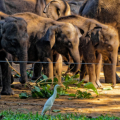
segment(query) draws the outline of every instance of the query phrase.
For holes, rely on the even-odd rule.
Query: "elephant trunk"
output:
[[[45,7],[45,1],[43,0],[36,0],[35,12],[36,14],[41,16],[46,17],[44,13],[43,12],[43,11]]]
[[[78,49],[76,53],[76,50],[70,50],[70,54],[74,62],[74,66],[72,70],[70,71],[74,73],[78,72],[78,71],[80,68],[80,55]]]
[[[6,9],[4,0],[0,0],[0,11],[4,12],[5,13],[6,13]]]
[[[27,62],[27,48],[23,49],[22,48],[19,55],[20,67],[20,72],[21,76],[19,80],[21,84],[24,84],[27,80],[26,68]]]
[[[108,83],[112,83],[113,84],[113,88],[116,84],[116,70],[117,56],[117,49],[116,52],[112,52],[111,55],[110,60],[105,61],[103,62],[108,63],[112,65],[104,65],[103,67],[105,78],[105,82]]]

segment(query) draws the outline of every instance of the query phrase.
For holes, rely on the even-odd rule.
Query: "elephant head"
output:
[[[110,63],[112,65],[108,65],[111,66],[111,77],[113,85],[113,87],[116,83],[116,69],[117,57],[118,53],[119,41],[118,31],[116,29],[111,26],[103,26],[101,27],[96,27],[89,32],[88,31],[88,36],[90,36],[90,40],[92,41],[92,44],[97,52],[101,53],[103,57],[104,62],[106,63]]]
[[[20,61],[27,61],[27,45],[28,39],[27,28],[27,24],[23,19],[19,18],[12,17],[8,17],[7,19],[6,17],[4,24],[2,26],[2,37],[1,44],[4,49],[15,57]],[[21,76],[20,81],[21,83],[25,83],[27,79],[27,75],[25,69],[26,71],[26,62],[20,62],[20,68]]]
[[[63,0],[52,0],[54,1],[50,1],[45,7],[43,12],[47,15],[48,18],[52,18],[52,19],[56,20],[60,17],[64,16],[71,15],[70,7],[68,3]]]
[[[44,38],[44,41],[48,41],[50,43],[50,47],[51,49],[56,51],[60,54],[61,54],[67,58],[69,60],[68,56],[70,55],[72,58],[74,62],[74,63],[79,63],[77,64],[75,64],[74,68],[73,68],[72,72],[77,72],[79,70],[80,66],[80,61],[79,46],[79,39],[81,36],[81,35],[78,29],[71,24],[69,23],[67,23],[63,24],[63,23],[60,25],[51,26],[47,31]]]

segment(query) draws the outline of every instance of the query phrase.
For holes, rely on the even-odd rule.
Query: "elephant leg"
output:
[[[87,64],[89,75],[89,82],[92,82],[95,87],[97,88],[98,87],[96,83],[96,79],[95,68],[95,64]]]
[[[84,60],[82,60],[82,63],[80,71],[80,80],[81,82],[83,78],[87,75],[88,75],[87,65],[86,65]],[[89,78],[87,81],[89,82]]]
[[[100,75],[102,62],[102,55],[100,54],[98,54],[96,58],[98,64],[95,65],[96,78],[96,82],[98,86],[98,87],[102,87],[102,85],[99,80],[100,79]]]
[[[103,68],[105,79],[105,83],[112,83],[111,77],[112,73],[111,75],[112,70],[110,69],[112,69],[112,65],[104,65]],[[116,83],[120,83],[120,79],[118,75],[117,74],[116,72]]]
[[[0,87],[2,87],[2,76],[1,65],[0,66]]]
[[[7,62],[5,62],[1,64],[1,70],[2,70],[2,85],[3,87],[1,92],[2,95],[11,95],[14,94],[13,90],[11,89],[11,68],[9,66]],[[11,57],[8,58],[8,56],[7,56],[8,60],[12,60]],[[11,55],[10,55],[11,56]],[[11,64],[11,63],[10,64]]]
[[[11,76],[11,85],[14,81],[14,79],[12,73]]]
[[[112,83],[112,78],[111,80],[112,74],[111,75],[112,72],[112,65],[107,65],[103,65],[103,69],[105,78],[105,83]],[[111,64],[110,61],[106,61],[103,63],[110,63]]]
[[[44,60],[44,62],[47,62],[43,64],[44,74],[48,76],[47,77],[51,79],[53,84],[53,63],[50,58],[45,57]]]
[[[119,56],[117,56],[117,66],[119,66]]]
[[[62,56],[59,54],[57,61],[56,60],[54,65],[55,69],[56,74],[57,72],[58,84],[62,84],[61,79],[62,67]]]
[[[42,63],[36,63],[34,64],[33,75],[32,80],[35,80],[41,76],[42,67]]]

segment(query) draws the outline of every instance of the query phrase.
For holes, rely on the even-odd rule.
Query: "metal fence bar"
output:
[[[17,64],[25,62],[30,64],[39,63],[44,63],[42,64],[51,63],[61,63],[61,62],[43,62],[29,61],[10,61],[8,62],[13,62]],[[73,64],[100,64],[98,63],[77,63],[67,62],[63,62],[62,63]],[[117,64],[106,63],[102,63],[102,65],[115,65]],[[0,63],[6,62],[8,61],[0,61]]]

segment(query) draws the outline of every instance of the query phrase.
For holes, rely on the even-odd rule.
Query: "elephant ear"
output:
[[[50,46],[51,48],[52,49],[55,43],[55,34],[58,29],[58,26],[53,26],[49,28],[46,33],[44,37],[44,41],[46,41],[50,42]]]
[[[49,2],[45,7],[43,12],[46,13],[47,13],[48,9],[51,4],[55,4],[53,5],[57,8],[56,9],[58,16],[60,16],[60,5],[58,1],[55,1],[53,0]]]
[[[89,36],[92,42],[93,46],[95,46],[99,44],[101,33],[102,28],[100,27],[96,27],[89,32],[88,33],[87,35]]]
[[[0,20],[0,38],[2,34],[2,25],[3,25],[5,21],[4,20]]]

